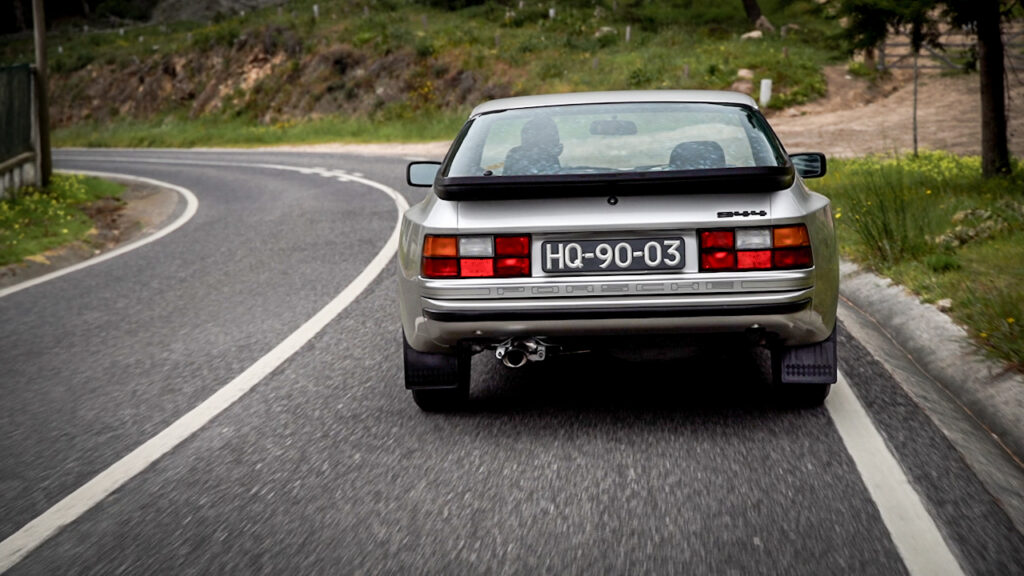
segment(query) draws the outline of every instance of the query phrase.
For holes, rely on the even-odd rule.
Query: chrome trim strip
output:
[[[476,299],[507,300],[529,298],[556,298],[560,299],[609,295],[619,296],[627,294],[644,295],[701,295],[724,294],[737,295],[810,289],[814,282],[814,268],[803,270],[768,272],[665,274],[648,274],[626,277],[619,275],[581,276],[570,278],[560,276],[502,279],[421,280],[420,295],[425,298],[447,300]]]

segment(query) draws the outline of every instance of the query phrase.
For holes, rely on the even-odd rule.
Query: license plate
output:
[[[549,273],[604,273],[626,271],[669,270],[683,269],[684,263],[682,238],[654,238],[607,240],[574,240],[542,242],[541,257],[543,271]]]

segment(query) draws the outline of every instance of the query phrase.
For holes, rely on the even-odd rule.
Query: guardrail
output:
[[[38,115],[35,109],[35,86],[34,69],[25,63],[21,65],[0,67],[0,199],[13,194],[22,186],[31,183],[38,186],[41,182],[41,174],[38,123]]]

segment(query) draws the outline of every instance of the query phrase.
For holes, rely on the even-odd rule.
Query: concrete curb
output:
[[[1019,462],[1024,461],[1024,376],[1007,370],[995,361],[985,358],[971,342],[966,331],[932,305],[921,302],[904,288],[844,260],[840,265],[840,291],[842,296],[872,319],[899,344],[927,375],[947,390],[965,408],[988,429]]]

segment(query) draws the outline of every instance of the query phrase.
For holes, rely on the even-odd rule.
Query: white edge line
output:
[[[330,302],[274,348],[214,394],[152,438],[115,463],[0,543],[0,575],[9,569],[68,524],[79,517],[202,427],[246,393],[311,339],[358,297],[386,266],[397,249],[402,214],[408,207],[406,200],[396,191],[384,185],[365,178],[349,177],[354,180],[384,192],[392,198],[399,212],[397,221],[387,242],[363,271]]]
[[[40,276],[0,290],[0,298],[76,271],[98,264],[155,241],[169,234],[189,221],[196,214],[198,207],[198,201],[195,195],[188,189],[162,181],[138,176],[117,173],[82,170],[59,170],[59,172],[99,177],[108,177],[144,183],[174,190],[186,199],[186,208],[182,214],[170,224],[150,235],[78,263]]]
[[[909,573],[914,576],[962,575],[963,571],[913,487],[864,408],[855,395],[844,375],[840,373],[836,385],[827,399],[826,406],[848,452],[851,456]]]

